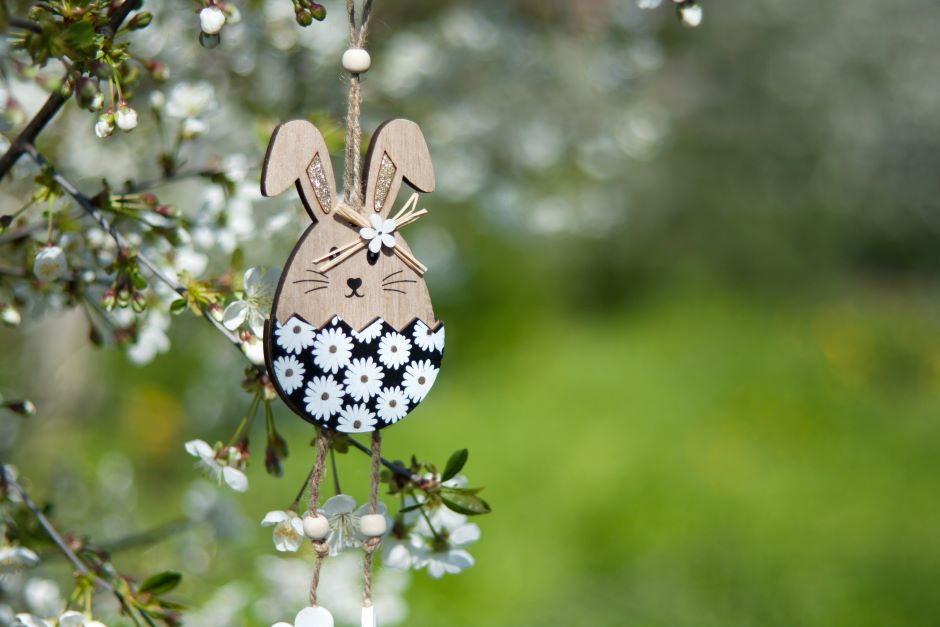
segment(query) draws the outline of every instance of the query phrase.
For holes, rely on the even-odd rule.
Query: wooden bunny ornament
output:
[[[400,212],[390,215],[403,181],[417,191],[430,192],[434,189],[433,167],[424,137],[416,123],[396,118],[381,125],[374,134],[366,157],[362,208],[351,207],[337,195],[330,158],[321,133],[308,121],[296,120],[279,125],[270,140],[262,172],[261,191],[264,196],[278,195],[294,183],[313,224],[305,231],[291,253],[278,285],[264,339],[265,357],[277,391],[290,408],[307,421],[331,430],[354,433],[374,431],[399,421],[423,400],[437,376],[443,354],[444,326],[436,320],[423,276],[424,267],[415,259],[398,229],[427,212],[415,211],[416,193]]]

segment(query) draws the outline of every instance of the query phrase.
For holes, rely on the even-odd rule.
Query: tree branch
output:
[[[60,91],[55,91],[46,101],[42,107],[13,141],[7,151],[0,158],[0,179],[1,181],[26,150],[27,146],[34,143],[39,134],[56,115],[72,94],[62,95]],[[142,0],[125,0],[113,13],[106,28],[115,33],[130,13],[142,4]],[[17,18],[11,18],[11,24],[15,21],[24,21]],[[63,79],[63,83],[68,79],[68,73]]]

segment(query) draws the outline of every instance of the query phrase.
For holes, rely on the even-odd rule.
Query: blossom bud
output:
[[[145,64],[153,79],[158,82],[164,82],[169,79],[170,75],[168,66],[164,63],[158,61],[150,60]]]
[[[79,105],[84,108],[90,109],[95,100],[101,93],[96,80],[86,76],[79,79],[76,84],[75,91]]]
[[[64,252],[59,246],[48,246],[39,252],[34,260],[33,269],[34,274],[41,282],[49,282],[54,281],[64,275],[68,267],[66,257]]]
[[[25,114],[19,103],[13,97],[8,97],[5,105],[2,111],[0,111],[0,126],[6,125],[11,126],[19,126],[25,119]]]
[[[141,313],[147,309],[147,302],[144,293],[139,291],[135,291],[132,295],[131,300],[131,306],[132,310],[136,313]]]
[[[305,27],[312,25],[313,17],[311,12],[306,9],[302,8],[298,8],[295,13],[295,17],[296,21],[300,26]]]
[[[21,315],[12,305],[0,303],[0,321],[4,326],[11,327],[17,327],[21,322]]]
[[[127,307],[130,301],[130,291],[125,287],[120,289],[117,293],[117,302],[118,306],[122,308]]]
[[[109,110],[100,115],[95,125],[95,135],[100,138],[105,138],[111,135],[114,130],[114,114]]]
[[[109,311],[113,309],[116,303],[116,295],[114,289],[109,289],[105,291],[105,292],[100,302],[101,306],[104,310]]]
[[[3,407],[15,413],[25,416],[33,416],[36,412],[36,407],[31,401],[25,399],[23,400],[3,402]]]
[[[99,92],[91,101],[88,106],[88,110],[95,112],[99,111],[103,108],[104,104],[104,95]]]
[[[211,317],[218,322],[222,322],[223,318],[223,310],[217,303],[213,303],[208,306],[208,311]]]
[[[125,102],[122,102],[120,107],[117,112],[116,117],[117,126],[122,130],[128,132],[137,127],[138,123],[138,115],[136,111],[128,106]]]
[[[158,199],[156,195],[152,192],[144,192],[139,195],[140,200],[147,208],[153,209],[158,203]]]
[[[201,31],[207,35],[215,35],[219,33],[226,21],[226,17],[223,11],[217,7],[213,6],[209,6],[202,9],[199,14]]]
[[[152,14],[148,12],[142,12],[134,15],[127,23],[128,28],[131,30],[136,30],[144,28],[150,24],[153,18]]]
[[[692,28],[699,26],[703,18],[703,12],[701,7],[693,0],[681,3],[677,9],[679,18],[683,25]]]
[[[0,230],[8,228],[12,223],[15,217],[11,214],[4,214],[0,216]]]
[[[280,459],[276,451],[270,445],[266,448],[264,464],[266,471],[273,476],[278,477],[282,477],[283,471],[280,463]]]
[[[315,20],[319,21],[323,21],[326,16],[326,10],[324,6],[318,3],[312,2],[309,7],[311,14]]]

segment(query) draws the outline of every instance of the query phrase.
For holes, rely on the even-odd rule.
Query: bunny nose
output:
[[[349,288],[354,291],[362,286],[362,278],[349,278],[346,283]]]

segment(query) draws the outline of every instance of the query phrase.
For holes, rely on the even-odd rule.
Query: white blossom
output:
[[[302,519],[292,510],[285,511],[271,511],[267,513],[261,523],[262,527],[274,526],[273,533],[273,539],[276,550],[283,552],[296,552],[302,544],[304,533]]]
[[[5,545],[0,548],[0,573],[10,573],[34,566],[39,563],[39,558],[37,554],[31,550],[25,547],[13,545]]]
[[[185,444],[185,450],[191,455],[198,459],[197,466],[205,472],[211,478],[221,484],[223,482],[237,492],[245,492],[248,487],[248,480],[243,471],[245,463],[243,455],[234,447],[220,447],[218,452],[202,440],[191,440]]]
[[[44,282],[51,282],[63,276],[68,268],[68,265],[65,253],[62,248],[55,246],[47,246],[38,253],[34,261],[33,268],[34,275],[40,280]]]
[[[137,111],[129,107],[126,103],[122,103],[115,116],[117,127],[124,131],[130,131],[137,127],[138,123],[138,115]]]
[[[226,307],[223,316],[223,325],[230,330],[235,330],[245,324],[257,338],[263,336],[264,324],[270,313],[274,294],[278,282],[280,271],[275,268],[252,267],[245,272],[243,278],[243,298],[233,302]]]
[[[179,83],[173,87],[166,105],[166,114],[170,117],[180,119],[195,118],[211,110],[215,105],[215,92],[212,84],[204,81],[192,83]]]
[[[447,574],[456,574],[474,565],[474,559],[464,548],[480,539],[480,528],[475,524],[467,522],[467,517],[441,506],[429,516],[431,525],[423,518],[418,519],[411,538],[415,545],[416,559],[414,565],[415,570],[426,568],[429,575],[437,580]]]
[[[107,627],[99,621],[92,619],[77,611],[67,611],[58,618],[57,627]]]
[[[212,6],[204,8],[199,12],[200,26],[202,31],[208,35],[213,35],[219,33],[226,21],[226,17],[223,11],[217,7]]]
[[[103,139],[111,135],[114,130],[114,115],[110,112],[106,112],[99,116],[94,128],[96,136]]]
[[[367,503],[356,509],[355,499],[349,495],[339,494],[328,499],[317,511],[329,520],[330,530],[326,540],[332,557],[347,549],[360,546],[363,539],[359,530],[359,521],[362,516],[372,512]],[[385,515],[387,510],[384,503],[378,502],[376,512]]]

